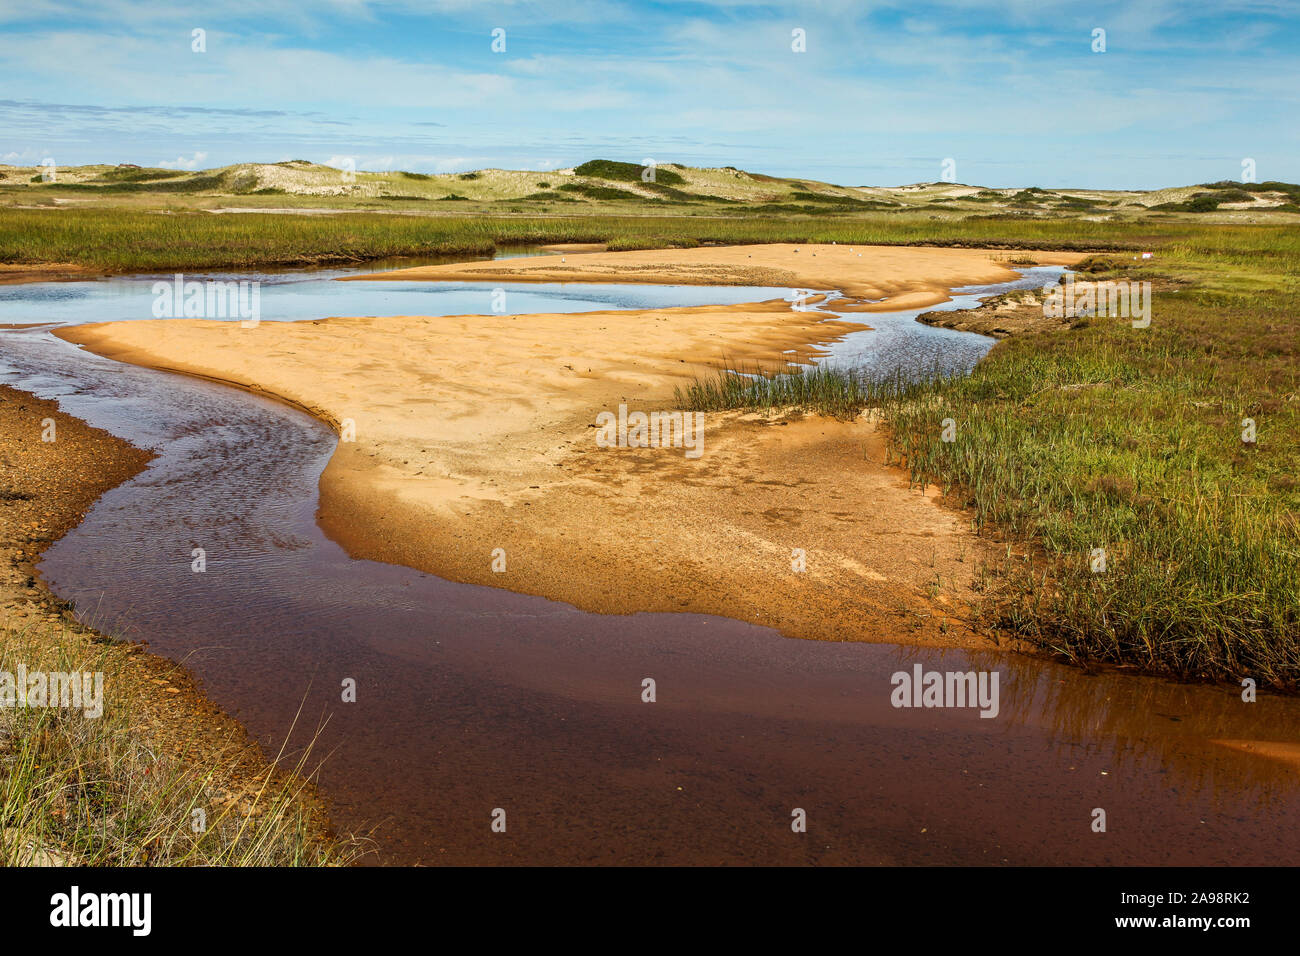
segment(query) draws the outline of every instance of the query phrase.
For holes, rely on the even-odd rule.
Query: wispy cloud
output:
[[[0,8],[0,69],[8,98],[0,101],[0,149],[15,156],[58,155],[62,163],[114,161],[224,164],[289,156],[321,160],[352,156],[358,167],[453,171],[479,165],[554,168],[597,156],[738,166],[860,184],[934,179],[942,158],[956,157],[963,180],[999,185],[1151,186],[1226,178],[1250,155],[1267,178],[1300,179],[1300,131],[1279,119],[1298,113],[1300,12],[1290,0],[1227,0],[1210,6],[1187,0],[872,0],[661,2],[417,0],[214,0],[148,6],[129,0],[37,0]],[[206,29],[206,52],[192,51],[191,30]],[[492,52],[492,30],[506,30],[506,53]],[[1106,30],[1106,53],[1092,52],[1093,29]],[[790,47],[795,28],[806,36],[806,53]]]

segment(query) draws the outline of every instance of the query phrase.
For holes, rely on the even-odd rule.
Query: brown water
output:
[[[597,616],[539,598],[449,582],[404,568],[347,558],[315,525],[316,483],[336,441],[328,428],[294,410],[238,391],[99,359],[40,331],[0,333],[0,380],[60,399],[63,409],[161,454],[144,474],[105,495],[80,526],[47,551],[41,570],[57,595],[74,600],[83,619],[139,640],[194,669],[215,701],[238,715],[269,751],[277,750],[301,705],[309,731],[327,717],[318,753],[328,755],[320,778],[342,829],[378,825],[379,859],[391,863],[619,863],[1292,864],[1300,850],[1300,774],[1283,763],[1214,744],[1212,738],[1300,741],[1298,702],[1270,697],[1245,705],[1235,691],[1111,675],[1096,677],[1010,655],[799,641],[742,622],[691,615]],[[936,670],[996,669],[1001,675],[1001,713],[985,720],[972,710],[894,709],[890,676],[917,663]],[[1108,833],[1091,832],[1092,809],[1107,811]],[[356,704],[339,700],[345,677],[359,685]],[[642,679],[657,681],[657,703],[641,702]],[[791,832],[792,809],[807,811],[807,833]],[[207,572],[191,571],[191,550],[206,549]],[[491,832],[493,809],[506,810],[507,833]]]

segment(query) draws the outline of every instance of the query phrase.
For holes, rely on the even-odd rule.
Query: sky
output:
[[[0,162],[19,165],[117,163],[200,169],[236,163],[304,159],[371,170],[454,172],[487,167],[548,170],[596,158],[718,166],[853,185],[896,185],[949,179],[982,186],[1149,188],[1239,178],[1250,159],[1256,180],[1300,181],[1300,0],[1081,2],[1061,0],[829,0],[795,3],[412,0],[215,0],[154,3],[122,0],[0,0]]]

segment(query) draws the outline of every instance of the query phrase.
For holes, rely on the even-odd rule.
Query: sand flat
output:
[[[902,471],[887,466],[884,439],[870,420],[844,423],[809,415],[782,422],[738,413],[707,414],[703,457],[688,460],[680,448],[598,448],[595,417],[622,404],[644,412],[672,408],[672,389],[726,361],[767,365],[801,357],[858,326],[772,304],[561,314],[327,319],[240,328],[239,323],[187,320],[121,322],[65,328],[57,334],[113,358],[222,380],[297,403],[341,430],[355,427],[355,441],[342,441],[321,479],[321,523],[352,555],[409,565],[444,577],[546,596],[598,612],[689,611],[720,614],[772,626],[797,637],[958,644],[979,641],[965,621],[975,570],[984,548],[963,516],[938,506],[933,492],[910,489]],[[988,252],[890,248],[899,275],[887,283],[897,293],[1012,277]],[[606,282],[628,256],[643,265],[644,254],[590,253],[581,260],[613,260],[589,275]],[[723,272],[737,264],[737,250],[687,250],[701,269],[714,254]],[[823,277],[831,289],[862,279],[831,272]],[[938,282],[929,273],[937,251],[947,263]],[[684,281],[663,263],[653,281]],[[493,550],[505,550],[506,571],[493,571]],[[794,571],[795,549],[806,553],[806,572]],[[438,266],[405,272],[443,275]],[[469,277],[474,265],[448,267]]]

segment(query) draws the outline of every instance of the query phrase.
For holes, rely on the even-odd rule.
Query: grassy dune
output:
[[[653,175],[640,164],[598,158],[572,168],[543,171],[492,169],[436,174],[399,171],[349,171],[296,159],[274,163],[246,163],[194,171],[99,165],[56,168],[0,166],[0,203],[130,201],[143,205],[204,208],[238,197],[238,206],[307,206],[340,209],[379,209],[396,200],[417,209],[420,203],[447,201],[468,205],[476,213],[499,211],[535,212],[575,204],[589,212],[613,205],[623,214],[644,207],[677,207],[686,214],[778,213],[791,214],[877,209],[926,211],[943,218],[950,214],[1076,215],[1110,219],[1155,215],[1166,219],[1185,213],[1219,222],[1279,211],[1298,213],[1296,184],[1220,182],[1147,191],[1063,188],[991,189],[950,182],[933,182],[894,187],[839,185],[813,180],[771,176],[730,167],[702,168],[662,162]]]
[[[1094,277],[1153,278],[1165,286],[1154,297],[1151,327],[1135,330],[1125,318],[1091,318],[1064,332],[1002,341],[970,375],[911,384],[867,380],[849,370],[816,370],[764,379],[723,374],[680,393],[688,407],[779,409],[796,405],[848,418],[867,406],[880,407],[891,429],[894,449],[916,482],[937,482],[975,513],[980,532],[1006,542],[1006,562],[990,576],[983,612],[988,623],[1079,662],[1105,661],[1188,677],[1235,680],[1245,676],[1292,691],[1300,684],[1300,478],[1295,471],[1300,440],[1300,327],[1292,305],[1300,289],[1300,237],[1292,233],[1213,231],[1166,244],[1155,265],[1097,273]],[[1094,573],[1090,557],[1097,547],[1106,550],[1106,571]],[[1257,443],[1241,440],[1246,417],[1256,422]],[[943,420],[955,422],[955,442],[942,441]]]

